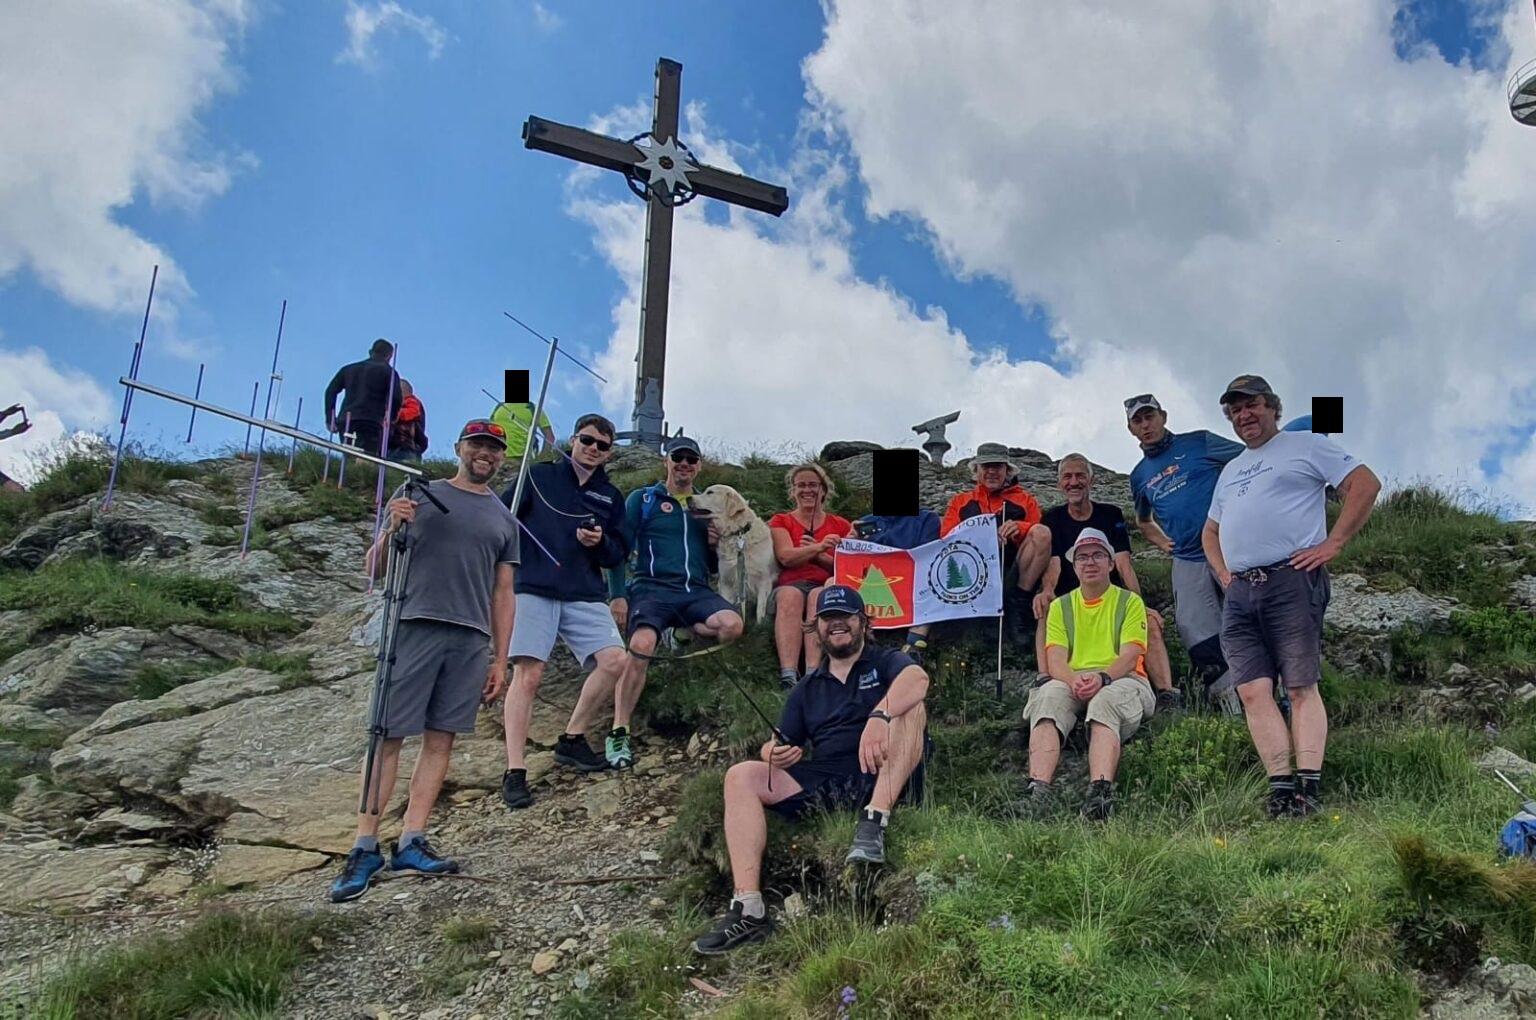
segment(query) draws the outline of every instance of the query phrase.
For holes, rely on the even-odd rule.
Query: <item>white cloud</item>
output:
[[[228,47],[249,20],[241,0],[167,0],[157,3],[82,0],[74,3],[0,3],[0,281],[24,269],[72,303],[111,314],[142,310],[151,264],[161,265],[156,309],[166,318],[191,290],[169,253],[117,220],[117,212],[143,194],[156,202],[190,208],[228,189],[233,174],[250,159],[211,152],[201,138],[195,117],[216,97],[236,84]]]
[[[532,0],[531,9],[536,24],[542,31],[552,32],[563,26],[563,19],[556,13],[537,0]]]
[[[1504,100],[1503,77],[1529,47],[1529,4],[1506,3],[1490,70],[1450,65],[1426,45],[1405,62],[1394,55],[1391,2],[1233,4],[1212,0],[1153,5],[1034,5],[992,0],[965,5],[921,0],[895,5],[850,0],[829,5],[825,42],[804,65],[813,103],[849,138],[872,217],[910,217],[956,271],[1004,279],[1021,301],[1042,301],[1058,319],[1067,357],[1107,346],[1128,364],[1109,378],[1108,398],[1146,387],[1128,362],[1153,361],[1200,398],[1173,406],[1183,417],[1214,421],[1213,394],[1238,371],[1263,371],[1300,413],[1309,393],[1344,395],[1350,444],[1389,473],[1481,476],[1476,460],[1512,426],[1529,427],[1536,418],[1517,394],[1536,385],[1536,360],[1528,356],[1536,305],[1527,295],[1536,257],[1536,135],[1512,122]],[[1536,503],[1536,487],[1515,494]]]
[[[378,58],[373,45],[374,37],[382,30],[391,29],[414,33],[420,37],[427,47],[429,58],[434,60],[439,57],[447,41],[447,33],[432,17],[410,11],[393,0],[389,0],[369,6],[353,0],[348,0],[345,22],[348,35],[347,47],[336,57],[338,62],[353,63],[362,66],[372,66]]]
[[[19,436],[0,441],[0,469],[26,483],[34,478],[38,457],[57,449],[64,439],[79,430],[101,428],[110,420],[115,409],[109,396],[89,375],[74,369],[55,367],[47,353],[36,347],[16,348],[0,347],[0,407],[23,404],[33,427]],[[14,416],[0,424],[0,428],[10,428],[20,423],[20,416]]]

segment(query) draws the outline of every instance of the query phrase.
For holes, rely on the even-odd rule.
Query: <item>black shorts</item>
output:
[[[1287,689],[1316,685],[1321,679],[1321,647],[1324,617],[1332,590],[1326,567],[1306,572],[1286,566],[1269,570],[1266,581],[1256,584],[1235,573],[1226,594],[1222,617],[1221,646],[1236,686],[1261,678],[1280,679]]]
[[[650,592],[633,598],[628,616],[626,637],[632,636],[637,629],[643,626],[653,628],[659,635],[664,629],[681,626],[687,627],[707,621],[709,617],[722,610],[735,611],[735,606],[714,591],[704,589],[696,592]]]
[[[874,793],[877,776],[862,772],[856,755],[824,759],[803,760],[783,770],[800,785],[801,791],[768,807],[788,820],[795,820],[812,811],[819,810],[829,812],[858,810],[866,805]],[[905,804],[915,803],[922,795],[926,761],[932,750],[931,740],[925,735],[924,761],[919,762],[909,779],[898,802]]]

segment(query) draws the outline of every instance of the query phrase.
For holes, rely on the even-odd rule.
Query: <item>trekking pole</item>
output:
[[[376,662],[375,682],[370,705],[369,738],[364,760],[362,788],[359,805],[359,814],[381,814],[374,778],[379,747],[386,735],[385,728],[392,686],[398,630],[410,568],[413,545],[408,523],[403,522],[390,538],[383,598],[383,609]],[[432,493],[426,479],[407,481],[404,491],[407,497],[417,490],[440,511],[446,515],[449,509]]]
[[[1536,801],[1532,800],[1500,770],[1494,768],[1494,774],[1523,801],[1522,809],[1526,812],[1536,816]]]

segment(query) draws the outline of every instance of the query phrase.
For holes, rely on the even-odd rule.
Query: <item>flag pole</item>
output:
[[[999,614],[998,619],[997,657],[996,679],[995,683],[997,700],[1001,700],[1003,696],[1002,663],[1003,643],[1003,615]]]

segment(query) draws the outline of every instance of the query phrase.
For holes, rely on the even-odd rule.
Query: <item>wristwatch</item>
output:
[[[1110,685],[1113,681],[1113,677],[1106,671],[1100,671],[1099,675],[1104,686]]]
[[[877,709],[870,713],[868,719],[877,719],[889,723],[892,721],[891,716],[883,710]]]

